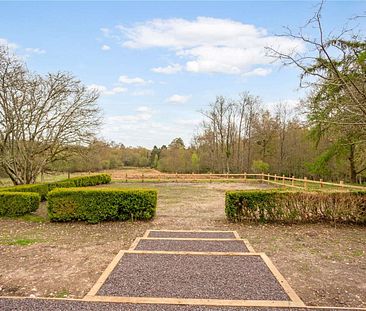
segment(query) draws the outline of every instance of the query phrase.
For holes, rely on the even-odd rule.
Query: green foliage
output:
[[[107,184],[111,182],[111,176],[107,174],[97,174],[99,175],[95,175],[76,177],[57,182],[49,183],[48,184],[48,190],[50,191],[56,188],[63,188],[78,187],[82,187],[93,186],[103,184]]]
[[[270,165],[267,163],[261,160],[254,160],[252,164],[252,170],[257,173],[267,173],[269,171]]]
[[[41,199],[41,200],[45,200],[46,196],[48,192],[48,188],[47,184],[31,184],[27,185],[19,185],[17,186],[0,188],[0,193],[3,192],[26,192],[37,193],[40,195]]]
[[[38,209],[40,202],[40,195],[36,193],[28,192],[12,192],[2,191],[0,194],[0,216],[11,216],[9,217],[17,216],[21,216],[35,211]]]
[[[293,223],[296,222],[316,222],[321,221],[344,222],[366,224],[366,191],[348,192],[299,192],[279,190],[266,190],[262,191],[258,190],[250,190],[248,191],[230,191],[226,193],[226,199],[225,210],[227,218],[231,221],[236,221],[251,220],[264,222],[269,221],[277,221]]]
[[[39,194],[42,201],[45,200],[48,192],[56,188],[84,187],[89,186],[93,186],[102,184],[106,184],[111,182],[111,176],[107,174],[99,174],[95,175],[76,177],[56,182],[47,183],[39,184],[21,185],[17,186],[0,188],[0,193],[1,191],[12,192],[34,192]]]
[[[148,220],[154,217],[157,203],[157,193],[155,190],[129,189],[115,189],[111,188],[105,189],[84,189],[71,188],[67,189],[55,189],[48,194],[48,210],[49,216],[52,221],[75,221],[79,220],[86,221],[90,223],[95,223],[107,220]]]
[[[0,244],[10,245],[25,246],[31,245],[38,242],[38,240],[34,239],[25,239],[19,238],[21,239],[16,239],[8,241],[1,243]]]

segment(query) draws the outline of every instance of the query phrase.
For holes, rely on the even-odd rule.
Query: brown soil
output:
[[[142,235],[148,229],[181,229],[236,230],[242,238],[247,238],[256,251],[265,252],[307,305],[366,307],[366,227],[326,224],[288,225],[233,224],[226,221],[224,211],[224,192],[229,189],[241,189],[251,187],[265,187],[265,185],[236,183],[189,184],[185,183],[137,184],[114,183],[106,187],[142,187],[159,189],[158,215],[152,222],[111,222],[92,225],[81,223],[64,223],[36,222],[46,215],[44,204],[36,213],[42,217],[32,218],[33,221],[18,219],[0,219],[0,296],[78,297],[82,297],[87,293],[103,271],[120,249],[127,249],[135,238]]]

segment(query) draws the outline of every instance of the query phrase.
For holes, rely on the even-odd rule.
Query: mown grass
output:
[[[0,241],[0,245],[6,245],[23,246],[28,246],[36,243],[40,241],[38,239],[22,238],[17,238],[19,239],[1,240]]]

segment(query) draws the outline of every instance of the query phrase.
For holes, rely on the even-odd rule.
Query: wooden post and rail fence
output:
[[[313,180],[306,177],[302,178],[291,177],[283,175],[260,173],[247,173],[245,172],[241,174],[218,174],[214,173],[202,174],[193,173],[189,174],[168,173],[154,174],[148,174],[144,173],[140,174],[130,174],[126,173],[124,177],[117,177],[113,176],[113,179],[118,180],[123,180],[126,182],[236,182],[259,181],[284,187],[288,187],[308,190],[313,189],[335,188],[343,190],[366,190],[365,186],[345,184],[343,180],[338,183],[332,182],[326,182],[322,179],[318,180]]]

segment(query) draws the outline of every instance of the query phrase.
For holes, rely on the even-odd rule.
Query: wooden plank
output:
[[[93,296],[96,295],[96,294],[112,272],[117,265],[120,260],[123,256],[125,252],[126,251],[121,250],[114,258],[112,261],[104,271],[97,281],[93,286],[91,289],[84,298],[84,299],[89,296]]]
[[[137,237],[131,245],[129,249],[130,250],[134,250],[141,239],[147,239],[145,238]]]
[[[284,290],[290,298],[294,303],[301,306],[306,306],[300,298],[291,287],[289,284],[277,269],[266,254],[265,253],[261,253],[261,257],[266,264],[267,266],[278,281]]]
[[[107,296],[89,296],[86,300],[90,301],[107,302],[127,303],[142,304],[159,304],[182,305],[214,306],[246,307],[301,307],[304,306],[291,301],[260,300],[232,300],[210,299],[198,299],[176,298],[150,297],[129,297]]]
[[[250,253],[256,253],[254,249],[251,245],[249,241],[247,239],[243,239],[244,242],[247,248]]]

